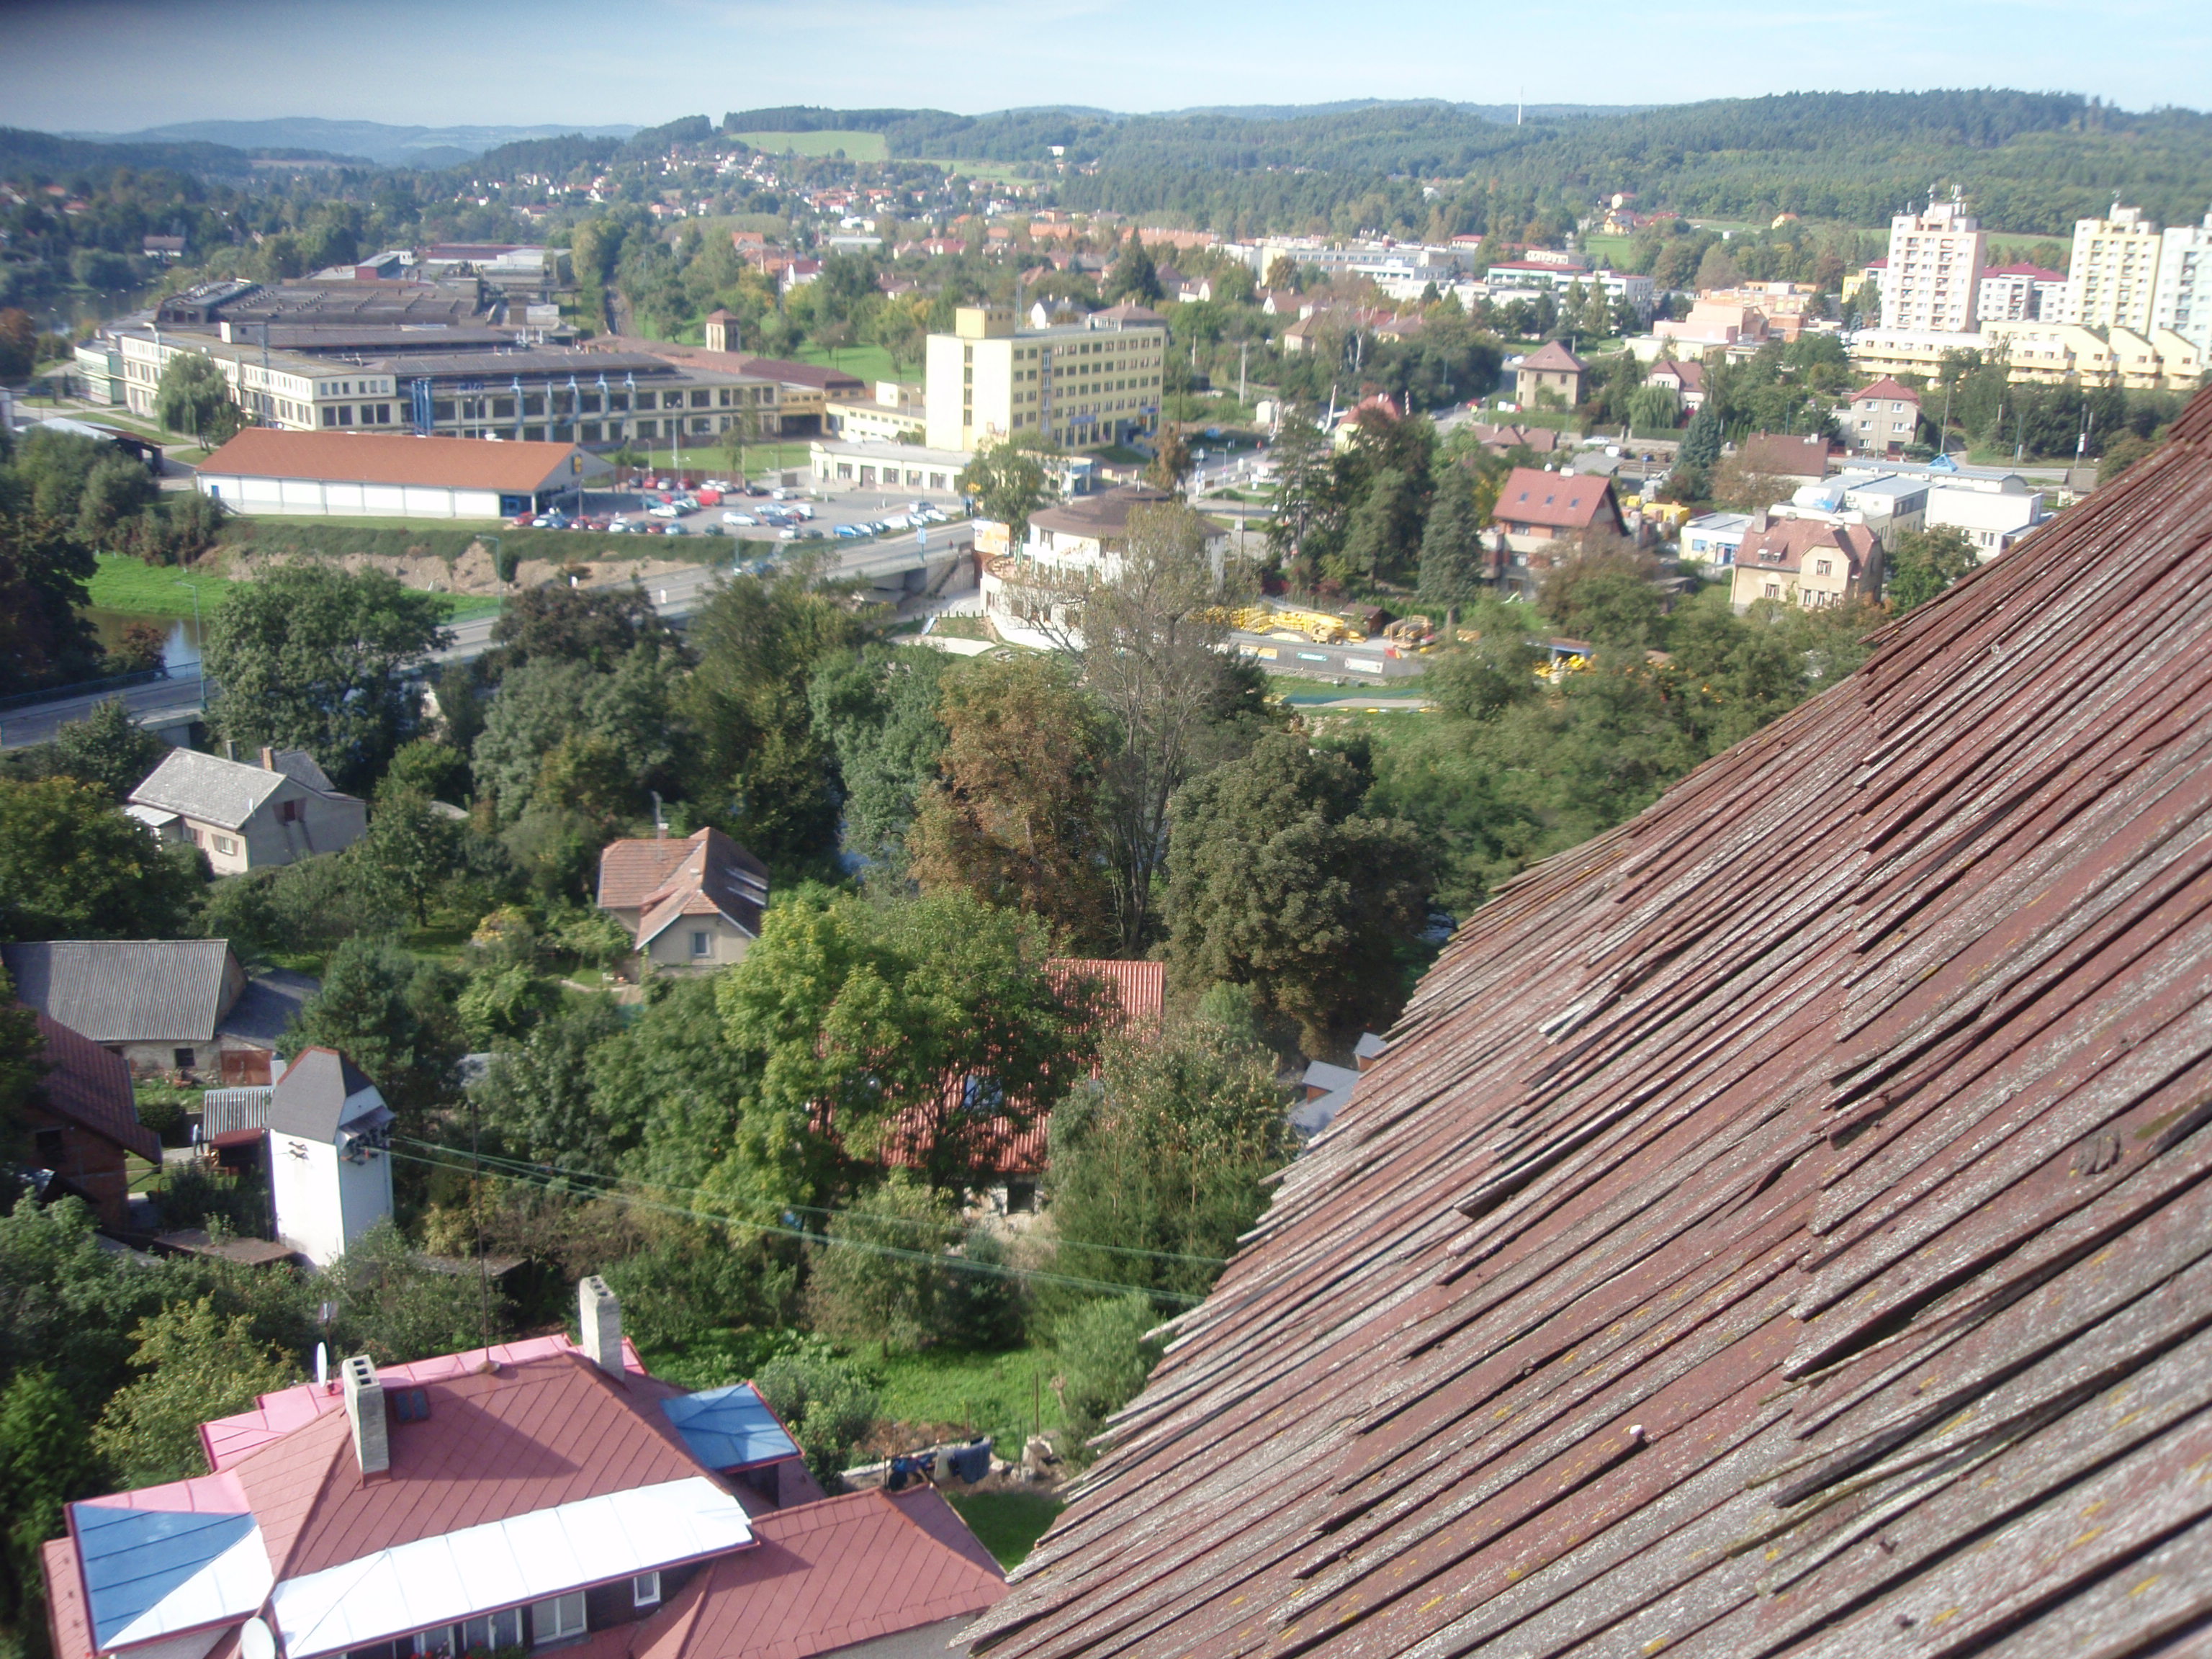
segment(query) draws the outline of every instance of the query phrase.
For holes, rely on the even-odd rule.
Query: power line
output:
[[[826,1247],[855,1249],[890,1258],[941,1267],[977,1275],[1059,1285],[1075,1289],[1118,1295],[1136,1291],[1194,1307],[1204,1297],[1146,1286],[978,1261],[944,1254],[810,1232],[801,1228],[757,1221],[659,1202],[632,1194],[603,1189],[595,1194],[624,1205],[708,1224],[739,1228]],[[515,1185],[544,1186],[529,1176],[472,1164],[465,1155],[432,1158],[391,1148],[388,1156],[430,1167],[496,1179]]]
[[[473,1153],[470,1156],[526,1176],[556,1176],[596,1184],[588,1189],[597,1195],[620,1197],[617,1182],[659,1192],[708,1197],[708,1189],[641,1182],[544,1163]],[[1227,1258],[1084,1242],[1073,1248],[1116,1255],[1217,1267],[1228,1266]],[[845,1212],[813,1205],[785,1204],[779,1206],[784,1212],[832,1218]],[[934,1224],[924,1219],[870,1213],[869,1220],[911,1228],[926,1228]],[[396,1138],[416,1147],[457,1157],[456,1149],[411,1138]],[[821,1237],[802,1231],[803,1237]]]

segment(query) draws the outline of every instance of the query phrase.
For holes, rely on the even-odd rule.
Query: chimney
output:
[[[259,763],[262,769],[273,772],[276,770],[274,749],[270,746],[264,745],[259,749]]]
[[[383,1390],[374,1364],[365,1354],[348,1358],[342,1369],[344,1401],[358,1464],[364,1480],[388,1476],[390,1467],[388,1426]]]
[[[584,1352],[603,1370],[619,1380],[625,1376],[619,1301],[601,1276],[594,1275],[583,1278],[579,1284],[579,1315]]]

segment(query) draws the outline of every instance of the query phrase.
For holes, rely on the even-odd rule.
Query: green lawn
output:
[[[887,140],[882,133],[846,130],[826,130],[816,131],[773,131],[749,132],[732,135],[742,143],[772,154],[796,153],[804,156],[827,157],[842,149],[848,159],[858,161],[879,161],[888,159]]]
[[[1587,234],[1582,240],[1582,249],[1600,265],[1615,267],[1628,256],[1633,240],[1626,236],[1599,234]]]
[[[755,477],[769,470],[809,469],[811,464],[810,441],[786,441],[776,443],[746,443],[743,453],[745,471]],[[711,473],[736,471],[735,461],[717,439],[708,444],[684,446],[683,464],[687,471],[702,471]],[[672,445],[649,448],[632,448],[647,456],[652,468],[672,468],[676,463]]]
[[[916,158],[947,171],[951,175],[995,183],[1025,183],[1030,175],[1018,165],[971,158]]]
[[[228,598],[232,585],[221,576],[189,574],[170,567],[151,566],[127,555],[101,554],[96,557],[96,572],[88,586],[88,604],[96,608],[144,617],[186,617],[195,615],[194,589],[198,590],[198,615],[208,617]],[[463,621],[497,613],[502,602],[499,597],[441,593],[434,596],[445,608],[447,621]]]
[[[799,349],[797,359],[805,362],[830,367],[869,382],[900,380],[902,373],[887,349],[878,344],[861,344],[839,348],[834,355],[827,348],[811,341]]]
[[[1003,1568],[1012,1569],[1024,1559],[1064,1507],[1059,1499],[1042,1492],[1012,1490],[964,1495],[948,1492],[947,1499]]]
[[[1050,1385],[1057,1364],[1050,1349],[1035,1346],[1007,1352],[969,1352],[939,1349],[882,1358],[864,1352],[855,1356],[882,1377],[880,1413],[886,1420],[918,1424],[949,1425],[965,1431],[992,1436],[1003,1455],[1018,1456],[1021,1445],[1040,1424],[1047,1431],[1060,1426],[1060,1407]]]

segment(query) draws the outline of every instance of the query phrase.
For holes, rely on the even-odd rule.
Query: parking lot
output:
[[[917,527],[914,516],[919,507],[925,524],[942,523],[960,508],[957,498],[934,501],[914,494],[867,490],[827,492],[812,488],[769,489],[759,486],[746,493],[695,485],[687,493],[671,488],[580,491],[562,499],[555,513],[532,515],[531,522],[543,527],[580,526],[620,533],[725,537],[775,544],[840,538],[837,527],[888,526],[893,532]],[[686,496],[699,498],[697,506],[684,507]]]

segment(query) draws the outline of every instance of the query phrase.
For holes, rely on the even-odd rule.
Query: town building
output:
[[[137,1117],[131,1066],[122,1057],[46,1014],[34,1011],[41,1048],[38,1057],[43,1071],[21,1109],[29,1166],[44,1174],[37,1187],[40,1201],[50,1203],[66,1194],[82,1198],[110,1231],[124,1229],[128,1221],[131,1155],[157,1166],[162,1159],[159,1139]]]
[[[1530,467],[1516,467],[1502,486],[1492,517],[1496,536],[1488,572],[1489,579],[1512,597],[1533,600],[1550,561],[1559,557],[1559,546],[1578,544],[1590,538],[1626,538],[1630,532],[1610,478],[1601,475],[1581,475]]]
[[[1133,514],[1178,502],[1175,493],[1146,485],[1122,485],[1087,495],[1069,497],[1031,514],[1026,540],[1018,550],[1006,547],[1007,526],[978,523],[976,541],[984,610],[1005,636],[1029,635],[1026,643],[1053,643],[1080,635],[1084,593],[1092,586],[1118,580]],[[1226,527],[1205,520],[1205,550],[1217,574],[1222,569],[1230,539]]]
[[[1479,284],[1460,284],[1443,277],[1438,292],[1475,289],[1498,305],[1547,293],[1563,304],[1595,289],[1604,294],[1616,319],[1640,324],[1651,317],[1657,293],[1653,277],[1638,273],[1561,266],[1534,258],[1492,264]],[[1382,284],[1384,293],[1400,300],[1417,299],[1431,279],[1409,277],[1396,284]]]
[[[1734,564],[1730,599],[1733,608],[1741,615],[1759,600],[1771,600],[1806,609],[1826,608],[1876,598],[1881,592],[1881,549],[1877,536],[1864,525],[1755,514],[1738,549]]]
[[[867,396],[868,386],[851,373],[829,366],[764,357],[737,349],[735,327],[726,325],[710,337],[710,349],[610,335],[592,343],[590,349],[605,352],[649,356],[688,371],[703,371],[770,384],[776,387],[775,433],[786,437],[819,434],[826,403],[833,399],[848,401]],[[729,349],[711,349],[712,337],[729,341]]]
[[[276,1239],[319,1268],[333,1263],[393,1210],[392,1163],[388,1148],[394,1115],[374,1085],[343,1055],[326,1047],[307,1047],[285,1065],[268,1092],[265,1113],[267,1168]]]
[[[2191,343],[2203,356],[2212,360],[2212,212],[2208,213],[2200,225],[2168,226],[2162,234],[2151,319],[2154,335],[2168,331]]]
[[[1555,339],[1525,355],[1514,368],[1516,401],[1524,408],[1539,407],[1542,400],[1554,400],[1559,406],[1571,407],[1581,402],[1584,383],[1589,372],[1588,365]]]
[[[2122,327],[2142,334],[2150,331],[2160,260],[2160,231],[2139,209],[2114,204],[2108,216],[2076,221],[2063,311],[2057,321],[2092,328]]]
[[[1757,476],[1796,483],[1818,483],[1826,475],[1832,446],[1828,439],[1817,435],[1756,434],[1745,438],[1736,452],[1746,471]]]
[[[1984,564],[1999,557],[2050,518],[2043,494],[2014,477],[1993,489],[1936,486],[1929,492],[1923,521],[1926,529],[1952,528],[1964,534]]]
[[[758,935],[769,892],[767,866],[720,830],[709,827],[686,837],[625,838],[611,842],[600,854],[596,902],[631,932],[636,975],[710,972],[740,961]]]
[[[1975,313],[1977,323],[1997,321],[2059,321],[2064,310],[2068,281],[2066,275],[2027,264],[2015,264],[1984,270]]]
[[[1705,364],[1698,360],[1679,360],[1671,356],[1662,356],[1652,362],[1646,373],[1646,382],[1676,392],[1685,410],[1693,413],[1704,405],[1707,394]]]
[[[1950,333],[1970,332],[1975,325],[1986,250],[1986,234],[1956,198],[1948,203],[1930,202],[1924,212],[1901,214],[1893,217],[1887,262],[1881,274],[1881,326],[1885,329]]]
[[[1990,361],[2002,361],[2014,384],[2077,384],[2086,389],[2109,386],[2184,392],[2195,388],[2206,361],[2203,350],[2169,329],[2146,337],[2124,329],[2099,331],[2061,322],[1990,322],[1970,336],[1874,329],[1859,331],[1850,343],[1849,356],[1854,370],[1873,377],[1917,374],[1932,380],[1942,370],[1946,354],[1978,349]]]
[[[1718,511],[1691,518],[1681,528],[1679,543],[1680,557],[1705,563],[1716,570],[1732,567],[1743,541],[1751,530],[1753,515],[1741,512]]]
[[[863,488],[912,489],[933,494],[957,492],[960,476],[974,459],[970,453],[939,451],[918,445],[880,441],[823,440],[810,444],[811,472],[818,483]],[[1091,465],[1085,459],[1079,470],[1086,477]],[[1054,458],[1045,456],[1039,459],[1049,465]]]
[[[1694,301],[1686,315],[1680,319],[1662,319],[1652,324],[1651,340],[1669,343],[1677,354],[1686,351],[1700,358],[1735,349],[1755,348],[1769,337],[1766,316],[1758,307],[1734,299],[1700,298]]]
[[[1336,1121],[1291,1164],[1206,1303],[1176,1316],[1170,1350],[1108,1432],[1085,1486],[963,1646],[992,1659],[1236,1659],[1267,1644],[1317,1659],[1670,1655],[2180,1655],[2212,1624],[2212,1482],[2207,1482],[2212,1167],[2202,1013],[2212,932],[2195,857],[2212,837],[2204,723],[2187,717],[2211,698],[2212,399],[2199,399],[2153,455],[2014,553],[1871,638],[1863,667],[1677,782],[1627,824],[1530,868],[1473,912],[1422,981]]]
[[[893,381],[877,381],[871,398],[829,398],[823,407],[823,424],[825,434],[850,441],[891,443],[921,443],[926,436],[925,401],[921,387]]]
[[[278,750],[264,746],[255,765],[182,748],[173,749],[127,798],[126,811],[161,838],[191,842],[203,851],[215,873],[222,876],[294,863],[319,854],[340,851],[359,839],[368,827],[365,802],[337,790],[312,757],[299,750]]]
[[[953,333],[928,335],[926,346],[927,442],[933,450],[970,452],[991,441],[1031,434],[1052,443],[1080,448],[1119,443],[1157,429],[1168,332],[1164,319],[1139,307],[1120,307],[1093,313],[1081,323],[1041,330],[1018,330],[1011,309],[965,306],[957,311]]]
[[[231,1086],[268,1083],[276,1036],[262,1021],[235,1018],[252,1009],[248,977],[224,939],[169,940],[67,940],[0,945],[0,956],[21,1002],[124,1059],[136,1075],[185,1074],[216,1079]]]
[[[196,477],[199,491],[234,510],[255,514],[351,515],[441,520],[495,520],[543,511],[612,475],[607,461],[572,443],[538,441],[489,443],[451,437],[415,438],[352,433],[298,433],[247,428],[202,462]]]
[[[173,1659],[185,1655],[380,1659],[565,1650],[599,1659],[923,1659],[1004,1594],[1004,1575],[930,1483],[824,1497],[787,1429],[749,1382],[691,1392],[651,1376],[623,1334],[620,1302],[596,1276],[578,1285],[580,1341],[561,1333],[380,1367],[364,1354],[343,1359],[332,1376],[261,1395],[251,1409],[201,1425],[209,1474],[69,1504],[67,1534],[40,1551],[55,1659]]]
[[[1842,423],[1850,447],[1856,451],[1894,456],[1916,441],[1922,405],[1919,392],[1886,375],[1850,395]]]

